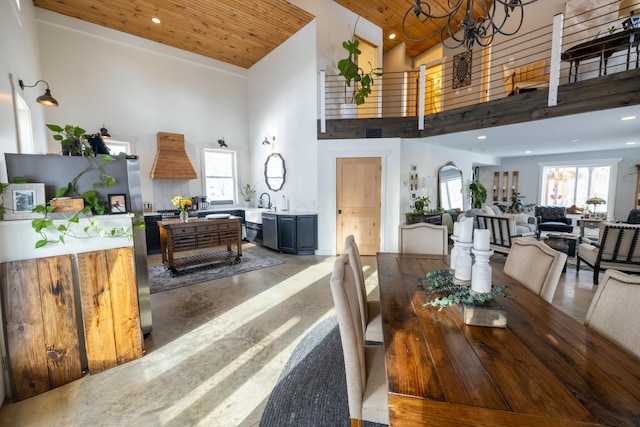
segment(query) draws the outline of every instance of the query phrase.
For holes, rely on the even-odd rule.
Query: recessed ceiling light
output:
[[[391,41],[392,40],[396,38],[396,34],[394,33],[390,33],[388,37]]]
[[[630,141],[625,144],[627,145],[634,145],[637,143],[634,141]]]
[[[481,135],[476,138],[479,140],[483,140],[487,138],[487,136],[483,135]]]
[[[523,153],[526,154],[531,154],[532,152],[532,150],[527,150]]]
[[[620,119],[622,121],[632,120],[636,119],[636,116],[630,115],[632,116],[625,116]]]
[[[160,24],[161,22],[161,20],[159,18],[155,17],[154,17],[150,20],[153,20],[151,21],[157,24]]]

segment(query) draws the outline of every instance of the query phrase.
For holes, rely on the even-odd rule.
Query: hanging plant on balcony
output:
[[[358,65],[358,56],[362,53],[359,48],[360,41],[355,38],[355,28],[358,22],[357,20],[351,40],[343,41],[342,45],[349,55],[338,62],[339,75],[345,78],[346,86],[345,102],[358,105],[364,104],[365,100],[372,92],[371,88],[374,84],[376,78],[380,78],[383,74],[381,68],[374,68],[370,62],[368,62],[369,67],[369,71],[365,72],[363,68]]]

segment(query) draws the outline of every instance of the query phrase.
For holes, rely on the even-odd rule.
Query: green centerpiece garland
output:
[[[418,279],[418,286],[431,294],[436,293],[444,294],[446,296],[437,297],[423,304],[423,307],[433,306],[438,307],[441,311],[444,307],[455,305],[462,303],[483,303],[492,299],[500,295],[505,295],[506,285],[504,285],[492,288],[490,292],[484,293],[472,293],[469,286],[459,285],[454,283],[454,275],[448,270],[436,270],[428,273],[423,277]]]

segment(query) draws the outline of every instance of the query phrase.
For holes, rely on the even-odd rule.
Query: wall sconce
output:
[[[110,138],[111,136],[110,134],[104,125],[103,123],[103,127],[100,130],[100,135],[105,138]]]
[[[222,139],[218,140],[218,145],[219,143],[220,148],[225,149],[228,147],[224,140],[224,136]]]
[[[33,87],[37,86],[39,82],[44,82],[47,86],[44,94],[40,96],[36,99],[37,102],[47,106],[57,106],[59,105],[57,100],[51,96],[51,94],[48,83],[43,80],[39,80],[33,85],[25,85],[23,80],[19,80],[19,85],[24,92],[24,87]]]
[[[270,145],[272,144],[268,139],[270,135],[269,134],[265,134],[265,137],[263,141],[262,140],[262,145]],[[272,140],[275,144],[275,136],[274,137],[273,135]]]

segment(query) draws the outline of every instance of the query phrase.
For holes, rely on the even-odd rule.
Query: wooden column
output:
[[[89,373],[100,372],[143,356],[143,340],[140,324],[133,255],[133,248],[128,247],[77,254],[78,260],[81,300]]]
[[[4,315],[7,333],[7,347],[10,377],[13,397],[15,401],[25,399],[80,378],[82,373],[79,351],[79,344],[73,285],[71,255],[0,263]]]

